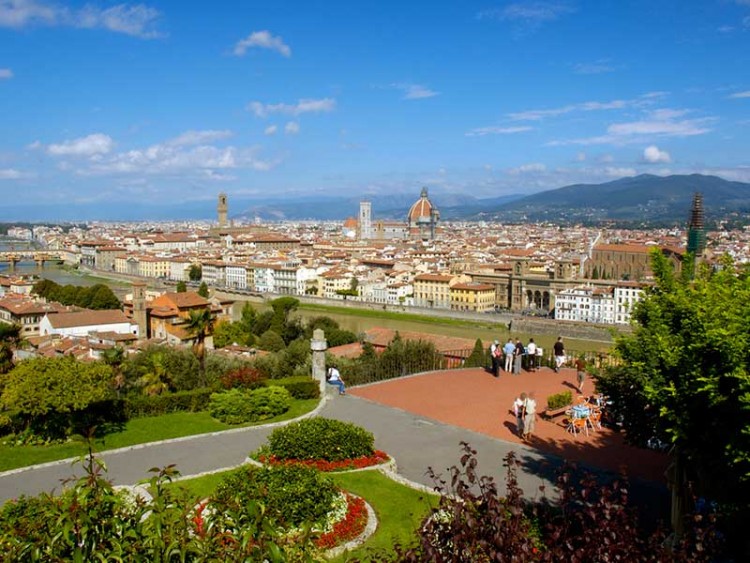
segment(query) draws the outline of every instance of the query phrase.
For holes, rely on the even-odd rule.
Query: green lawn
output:
[[[372,537],[362,546],[333,560],[339,563],[354,559],[361,561],[383,561],[383,550],[391,554],[394,544],[411,545],[415,540],[415,531],[432,506],[436,506],[438,497],[415,490],[395,482],[377,470],[371,470],[352,473],[331,474],[332,479],[341,487],[366,499],[376,512],[378,519],[378,528]],[[226,474],[226,472],[178,482],[172,486],[185,487],[196,499],[208,497]]]
[[[206,412],[191,413],[181,412],[154,417],[135,418],[127,422],[122,430],[110,433],[101,438],[94,439],[94,451],[102,451],[151,442],[242,427],[269,423],[292,419],[314,409],[318,405],[319,399],[293,400],[290,410],[280,416],[257,423],[233,426],[216,421]],[[36,464],[78,456],[87,453],[87,444],[81,440],[64,444],[45,446],[24,446],[12,447],[0,445],[0,471],[4,471]]]

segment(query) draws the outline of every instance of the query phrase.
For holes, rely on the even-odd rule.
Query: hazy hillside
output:
[[[473,219],[573,221],[592,221],[613,220],[640,223],[684,222],[688,216],[694,193],[701,192],[704,198],[704,206],[707,217],[726,216],[734,212],[750,212],[750,184],[729,181],[713,176],[693,174],[665,176],[642,175],[620,179],[602,184],[576,184],[531,195],[484,212],[472,215]]]

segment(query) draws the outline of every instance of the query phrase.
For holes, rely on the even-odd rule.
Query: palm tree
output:
[[[158,352],[147,356],[148,359],[146,364],[142,365],[140,369],[141,375],[138,380],[137,384],[142,388],[144,393],[150,396],[157,395],[170,390],[172,380],[165,363],[164,353]]]
[[[195,338],[193,346],[194,351],[198,359],[200,367],[201,385],[205,387],[206,383],[205,378],[205,338],[213,332],[214,318],[209,308],[198,310],[190,311],[186,326],[186,328]]]
[[[116,345],[115,347],[107,349],[102,352],[102,359],[104,363],[112,367],[114,372],[113,385],[119,398],[122,389],[125,385],[125,378],[121,368],[125,358],[125,353],[124,349]]]

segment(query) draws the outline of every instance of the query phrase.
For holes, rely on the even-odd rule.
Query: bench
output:
[[[572,408],[573,404],[553,409],[546,408],[541,415],[544,419],[551,419],[563,414],[567,411]]]

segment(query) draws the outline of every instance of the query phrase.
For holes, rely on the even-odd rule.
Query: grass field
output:
[[[270,423],[293,419],[314,409],[318,405],[319,399],[294,400],[289,411],[277,417],[257,423],[231,426],[211,418],[208,412],[189,413],[185,412],[172,413],[154,417],[135,418],[127,422],[121,430],[109,433],[103,437],[94,439],[94,450],[98,452],[151,442],[236,428]],[[0,445],[0,471],[4,471],[37,464],[80,456],[88,452],[88,446],[82,438],[68,443],[45,446],[10,446]]]

